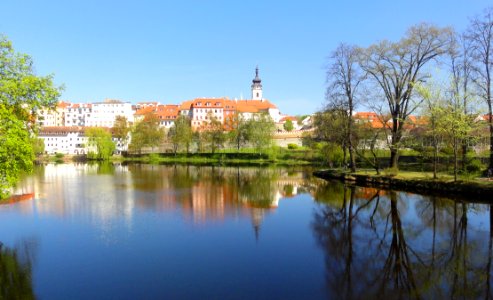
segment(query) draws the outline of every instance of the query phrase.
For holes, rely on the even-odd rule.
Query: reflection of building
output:
[[[18,194],[34,194],[34,200],[18,203],[24,213],[51,214],[63,216],[86,214],[92,221],[109,227],[113,221],[123,216],[127,225],[132,225],[132,217],[136,208],[155,211],[179,211],[195,223],[200,224],[234,218],[250,219],[257,236],[264,218],[278,208],[283,199],[294,197],[307,182],[300,173],[291,174],[282,169],[267,169],[240,167],[132,165],[128,166],[112,165],[64,164],[60,165],[47,165],[36,170],[37,174],[29,177],[19,185]]]

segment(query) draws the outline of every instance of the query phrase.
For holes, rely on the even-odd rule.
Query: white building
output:
[[[45,146],[45,153],[50,154],[54,154],[58,153],[75,155],[80,154],[86,154],[87,152],[86,147],[88,140],[84,135],[84,127],[73,127],[45,127],[40,130],[39,134],[39,138],[43,139]]]
[[[62,101],[58,103],[56,108],[54,109],[43,108],[37,112],[37,124],[41,127],[64,126],[65,121],[65,110],[70,104]]]
[[[75,126],[86,126],[87,120],[91,117],[92,111],[92,104],[83,103],[79,104],[72,104],[66,107],[64,111],[65,113],[64,121],[64,126],[70,127]]]
[[[92,104],[92,111],[91,115],[87,118],[85,122],[85,126],[94,127],[108,127],[110,128],[114,126],[114,121],[117,116],[121,116],[126,117],[128,122],[133,123],[134,121],[134,112],[132,108],[132,104],[129,102],[123,102],[116,100],[106,100],[102,102]]]

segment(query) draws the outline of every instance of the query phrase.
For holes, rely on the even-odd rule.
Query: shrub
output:
[[[296,144],[290,143],[287,145],[288,149],[297,149],[298,147],[298,145]]]
[[[476,159],[473,159],[469,161],[466,166],[466,171],[470,173],[477,172],[478,172],[483,169],[483,166],[480,160]]]
[[[62,159],[64,156],[64,154],[62,153],[56,153],[55,156],[57,159]]]

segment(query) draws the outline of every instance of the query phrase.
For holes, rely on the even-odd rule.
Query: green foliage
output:
[[[227,135],[227,138],[230,143],[236,146],[236,149],[239,151],[248,141],[248,132],[249,124],[239,113],[235,113],[235,114],[226,119],[225,125],[228,130],[230,130]]]
[[[293,130],[294,128],[293,122],[289,119],[287,120],[286,121],[283,126],[284,130],[288,131],[289,132]]]
[[[255,148],[260,154],[271,145],[273,136],[275,129],[275,125],[271,117],[267,114],[261,114],[255,116],[251,119],[247,121],[247,132],[248,140]]]
[[[212,114],[208,114],[208,118],[210,119],[210,122],[204,130],[203,134],[204,140],[210,148],[213,154],[219,148],[221,148],[226,140],[226,136],[224,132],[222,123],[212,116]]]
[[[472,159],[467,163],[465,168],[467,172],[472,173],[480,172],[480,171],[484,169],[484,167],[480,160],[476,159]]]
[[[343,162],[344,154],[343,150],[339,145],[332,143],[328,143],[323,146],[322,151],[322,152],[328,163],[330,167],[342,167],[344,162],[344,160]]]
[[[38,76],[34,73],[32,60],[29,56],[15,52],[10,41],[0,34],[0,199],[8,196],[10,188],[18,181],[21,172],[31,171],[34,157],[33,142],[33,137],[35,133],[34,122],[36,111],[42,107],[50,107],[55,104],[61,90],[53,85],[52,76]]]
[[[297,144],[289,143],[287,146],[288,149],[293,149],[291,150],[297,149],[299,148]]]
[[[116,148],[115,144],[112,140],[112,136],[110,132],[103,128],[98,128],[88,128],[84,134],[89,138],[88,143],[88,158],[90,159],[105,160],[109,160]],[[93,152],[95,148],[96,152]]]
[[[123,116],[116,116],[113,128],[112,129],[112,133],[114,137],[124,142],[128,139],[128,135],[130,131],[130,127],[127,118]]]
[[[45,151],[45,147],[44,140],[40,138],[35,137],[31,139],[32,143],[33,151],[36,156],[38,156],[43,155]]]
[[[190,121],[187,117],[183,116],[179,116],[175,121],[173,126],[169,129],[168,136],[173,145],[173,149],[175,154],[177,153],[180,147],[185,147],[188,154],[193,137],[193,134],[191,126]]]
[[[152,148],[160,145],[164,138],[165,134],[164,129],[160,128],[159,124],[159,120],[155,114],[150,113],[145,116],[143,120],[137,123],[132,132],[131,142],[129,146],[129,150],[140,153],[144,147],[150,147]]]
[[[56,153],[55,156],[56,159],[62,159],[64,156],[64,154],[62,153]]]
[[[18,119],[12,111],[12,108],[7,108],[0,102],[0,198],[6,198],[9,194],[9,188],[13,186],[19,179],[20,173],[24,171],[31,171],[34,157],[34,154],[30,137],[25,124],[23,121]]]

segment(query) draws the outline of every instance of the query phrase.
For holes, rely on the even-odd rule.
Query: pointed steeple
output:
[[[258,72],[259,74],[259,70],[258,66],[256,66],[255,73],[255,77],[252,81],[251,89],[252,91],[252,99],[255,100],[262,100],[262,87],[261,80],[259,77]]]

